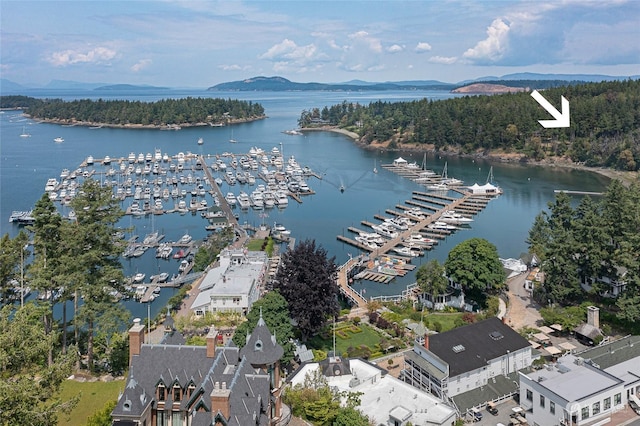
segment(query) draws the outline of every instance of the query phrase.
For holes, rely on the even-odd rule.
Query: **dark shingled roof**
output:
[[[429,351],[448,363],[450,370],[449,377],[454,377],[458,375],[487,365],[487,361],[530,346],[529,342],[510,327],[502,323],[500,319],[494,317],[480,322],[464,326],[442,333],[429,336]]]
[[[259,321],[251,334],[247,336],[247,342],[240,352],[240,356],[246,356],[250,363],[255,366],[273,364],[283,356],[284,350],[277,342],[275,335],[271,334],[261,315]]]

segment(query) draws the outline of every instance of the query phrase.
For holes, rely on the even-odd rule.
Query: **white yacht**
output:
[[[177,244],[186,245],[184,244],[189,244],[192,240],[192,236],[187,233],[185,233],[177,242]]]
[[[441,221],[436,221],[427,226],[432,229],[449,230],[454,230],[458,229],[457,227],[451,224]]]
[[[242,209],[246,209],[250,207],[251,203],[249,196],[246,192],[243,191],[238,195],[237,200],[238,203]]]
[[[391,228],[390,227],[390,226],[383,223],[384,224],[374,225],[371,227],[379,234],[385,237],[392,238],[396,238],[399,234]]]
[[[236,205],[237,199],[233,192],[228,192],[225,197],[226,202],[232,207]]]
[[[446,223],[457,224],[468,224],[474,221],[473,219],[465,216],[452,210],[445,211],[440,217],[439,220]]]

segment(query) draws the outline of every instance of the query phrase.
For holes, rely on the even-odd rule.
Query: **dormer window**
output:
[[[131,410],[132,402],[128,399],[127,398],[123,404],[123,411],[130,412]]]
[[[195,386],[193,383],[189,385],[188,388],[187,394],[189,398],[192,396],[195,390]]]
[[[158,401],[164,401],[166,398],[166,390],[165,386],[161,383],[157,385],[157,397]]]
[[[181,387],[177,384],[176,383],[173,387],[173,398],[174,402],[179,402],[181,399]]]
[[[258,339],[255,343],[254,348],[255,351],[262,351],[263,345],[262,341]]]

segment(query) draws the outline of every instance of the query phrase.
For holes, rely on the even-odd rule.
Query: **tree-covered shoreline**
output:
[[[373,102],[366,106],[345,101],[333,106],[302,111],[298,126],[304,128],[332,126],[358,134],[358,143],[365,147],[373,145],[377,149],[430,150],[468,155],[493,156],[496,152],[504,156],[515,155],[522,161],[563,160],[595,167],[605,167],[629,171],[640,170],[640,80],[580,84],[545,90],[544,95],[552,103],[558,103],[561,96],[565,96],[571,104],[571,127],[563,129],[543,129],[537,120],[551,118],[527,92],[487,96],[467,96],[444,100],[433,101],[426,99],[407,102]]]
[[[204,126],[218,126],[250,121],[266,118],[263,105],[249,101],[214,98],[196,98],[166,99],[154,102],[120,100],[86,99],[67,101],[59,99],[40,99],[23,96],[1,96],[0,101],[0,109],[22,109],[26,115],[36,120],[69,125],[114,127],[127,128],[168,128]]]

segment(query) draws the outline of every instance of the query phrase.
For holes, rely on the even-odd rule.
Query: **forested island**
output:
[[[445,100],[431,101],[427,99],[405,102],[373,102],[368,105],[346,102],[328,107],[303,110],[298,123],[301,128],[337,128],[357,134],[360,144],[378,149],[414,149],[482,156],[492,156],[527,161],[556,160],[629,171],[640,170],[640,79],[571,85],[548,89],[543,92],[545,98],[558,107],[562,95],[570,101],[571,127],[558,129],[544,129],[537,121],[552,118],[527,92],[485,96],[466,96]]]
[[[266,118],[262,104],[247,101],[213,98],[198,98],[190,97],[179,99],[166,99],[154,102],[119,100],[91,100],[87,99],[68,101],[57,99],[40,99],[23,96],[2,96],[0,100],[0,108],[23,109],[26,115],[37,120],[79,125],[96,125],[133,128],[139,127],[144,128],[154,127],[158,128],[184,126],[225,125],[238,122],[251,121]]]

